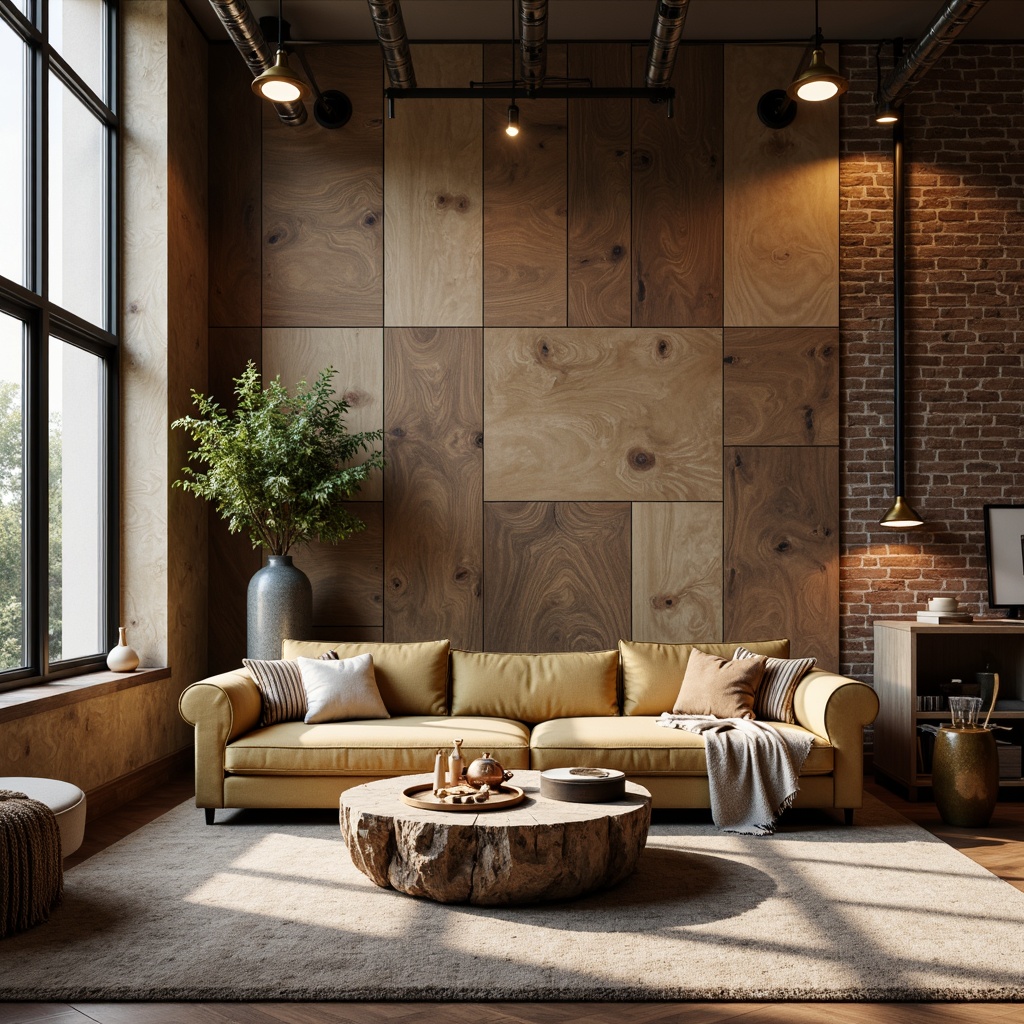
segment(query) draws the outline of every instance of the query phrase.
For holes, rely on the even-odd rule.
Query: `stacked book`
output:
[[[973,622],[973,615],[968,613],[956,612],[939,612],[938,611],[918,611],[916,617],[918,622],[933,624],[945,624],[968,623]]]

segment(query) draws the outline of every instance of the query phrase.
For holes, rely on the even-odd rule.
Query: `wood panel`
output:
[[[291,391],[297,382],[305,378],[311,384],[322,369],[332,366],[338,371],[334,379],[336,396],[343,397],[350,406],[345,421],[351,433],[379,430],[383,424],[383,336],[380,328],[309,328],[305,329],[266,329],[263,333],[263,358],[264,376],[268,381],[278,375]],[[352,500],[357,501],[379,501],[382,497],[382,474],[375,470]]]
[[[486,496],[488,500],[721,500],[721,332],[709,329],[682,330],[588,329],[537,330],[527,329],[490,329],[485,332],[485,405],[488,452],[486,463]]]
[[[232,44],[224,43],[209,46],[209,261],[209,313],[211,326],[258,326],[261,322],[261,162],[262,101],[251,92],[252,75]]]
[[[734,329],[724,331],[724,424],[726,445],[833,445],[839,442],[839,333],[837,328]]]
[[[296,127],[282,125],[271,104],[263,104],[263,323],[268,326],[381,326],[383,321],[383,173],[381,59],[378,47],[341,45],[304,49],[321,89],[339,89],[349,96],[353,106],[352,120],[342,129],[328,130],[317,125],[311,111],[306,124]]]
[[[722,323],[722,50],[719,45],[681,45],[671,84],[678,90],[674,118],[668,119],[666,106],[639,99],[633,102],[633,325],[638,326],[714,326]],[[633,85],[643,85],[647,47],[633,47]]]
[[[355,626],[383,626],[383,505],[379,502],[351,502],[345,506],[366,524],[366,529],[337,544],[312,543],[293,551],[293,563],[309,577],[313,591],[313,624],[315,628],[327,628],[329,632],[337,632],[336,627]]]
[[[396,117],[385,121],[385,323],[389,325],[478,326],[482,323],[483,278],[482,263],[482,101],[424,100],[396,105]],[[482,78],[482,46],[478,45],[412,45],[411,50],[419,87],[459,87]]]
[[[486,565],[484,650],[522,652],[590,651],[614,648],[619,638],[630,636],[630,507],[628,503],[569,503],[487,502],[484,512]]]
[[[386,465],[384,633],[387,641],[426,640],[448,637],[455,646],[478,650],[482,641],[482,481],[483,443],[481,337],[480,329],[389,329],[385,331],[385,395]]]
[[[599,100],[578,100],[569,102],[568,169],[568,324],[572,326],[629,326],[631,322],[631,234],[630,100],[603,99]],[[568,74],[574,78],[589,78],[594,86],[629,86],[631,47],[627,44],[568,44]]]
[[[725,127],[725,324],[732,326],[838,326],[838,230],[839,224],[838,103],[798,103],[796,119],[789,127],[775,131],[764,126],[755,114],[759,97],[769,89],[786,87],[799,57],[799,47],[727,46],[726,50]],[[828,47],[828,62],[838,66],[838,49]]]
[[[632,512],[632,640],[671,643],[699,641],[715,642],[722,640],[722,505],[718,503],[685,502],[634,503]]]
[[[726,448],[724,633],[727,638],[764,639],[790,637],[794,656],[816,656],[820,667],[838,671],[839,642],[838,449],[829,447]]]
[[[227,525],[211,505],[208,510],[209,566],[207,589],[209,611],[207,628],[208,646],[207,673],[212,674],[238,668],[246,650],[246,603],[248,582],[262,564],[261,552],[253,548],[246,534],[229,534]],[[261,331],[257,328],[211,328],[208,341],[209,365],[207,392],[229,411],[237,406],[233,380],[239,376],[250,359],[260,368],[262,364]]]
[[[567,102],[563,100],[524,100],[519,101],[521,132],[514,140],[506,136],[508,101],[491,99],[484,102],[484,324],[489,325],[529,325],[562,326],[566,325],[567,194],[566,161]],[[495,44],[484,46],[486,80],[508,80],[512,74],[509,45]],[[566,54],[565,45],[548,45],[548,75],[565,74]]]

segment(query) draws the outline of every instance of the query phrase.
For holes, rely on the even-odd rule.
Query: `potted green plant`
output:
[[[312,385],[301,380],[292,396],[277,376],[264,387],[257,367],[250,361],[235,382],[236,408],[231,413],[211,397],[191,392],[198,415],[181,417],[171,427],[186,430],[196,444],[174,485],[211,502],[233,533],[247,533],[254,548],[265,548],[269,561],[250,581],[247,598],[247,657],[279,659],[283,637],[308,638],[312,625],[312,592],[308,577],[292,564],[291,548],[315,540],[333,544],[365,528],[365,524],[341,503],[356,494],[372,471],[384,467],[384,454],[373,446],[384,438],[382,430],[350,434],[343,421],[349,404],[334,395],[332,382],[336,372],[332,366],[321,371]]]

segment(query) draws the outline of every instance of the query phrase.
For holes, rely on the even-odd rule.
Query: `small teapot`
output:
[[[513,777],[513,772],[505,771],[499,762],[492,758],[489,752],[484,752],[482,756],[470,763],[465,772],[466,782],[475,789],[487,784],[493,789],[497,789],[503,782],[507,781]]]

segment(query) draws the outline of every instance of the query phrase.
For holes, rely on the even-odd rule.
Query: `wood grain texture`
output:
[[[210,263],[209,296],[210,324],[214,326],[258,326],[261,322],[261,159],[262,101],[251,92],[252,76],[233,45],[225,42],[209,45],[209,193]]]
[[[506,135],[508,101],[492,99],[484,101],[484,325],[566,325],[567,102],[563,100],[523,100],[519,102],[521,133],[513,140]],[[485,75],[488,80],[507,80],[511,75],[509,45],[495,44],[484,46]],[[555,44],[548,46],[548,75],[565,74],[566,46]]]
[[[482,322],[483,271],[482,266],[482,101],[424,100],[397,106],[396,117],[385,121],[385,324],[401,326],[479,326]],[[481,45],[413,45],[411,49],[418,85],[425,87],[464,86],[467,81],[480,81],[483,74]]]
[[[836,445],[839,440],[839,333],[837,328],[742,329],[733,327],[724,332],[724,414],[725,445]]]
[[[797,116],[789,127],[776,131],[762,125],[756,114],[757,99],[769,89],[782,87],[791,79],[800,48],[727,46],[726,50],[725,141],[725,324],[731,326],[838,326],[838,232],[839,222],[838,103],[799,103]],[[826,48],[829,63],[838,66],[838,49]]]
[[[722,640],[722,505],[718,503],[688,502],[634,503],[632,510],[632,639],[645,642],[680,643],[697,640],[715,642]]]
[[[724,633],[727,638],[765,639],[788,636],[794,656],[817,656],[819,667],[837,672],[839,651],[839,572],[838,449],[830,447],[776,448],[726,448]]]
[[[312,543],[293,551],[293,563],[309,577],[313,592],[313,626],[336,632],[338,627],[357,626],[383,626],[383,505],[379,502],[352,502],[345,506],[366,524],[366,529],[337,544]]]
[[[666,107],[641,100],[633,101],[633,325],[638,326],[686,325],[711,327],[722,323],[722,48],[712,44],[681,45],[672,81],[678,95],[673,119],[667,118]],[[633,47],[633,85],[643,85],[647,47]]]
[[[385,332],[385,414],[386,448],[384,528],[385,534],[385,566],[384,629],[386,641],[416,641],[449,638],[454,646],[479,650],[482,640],[482,534],[483,446],[481,330],[388,328]]]
[[[484,604],[484,649],[491,651],[528,652],[591,651],[612,648],[630,632],[630,507],[628,503],[572,503],[488,502],[484,507],[485,546],[487,571]]]
[[[209,568],[207,583],[208,616],[207,631],[208,656],[207,673],[212,674],[237,668],[246,652],[246,599],[248,582],[262,564],[261,556],[244,534],[229,534],[226,524],[212,506],[208,508]],[[207,392],[229,411],[235,408],[234,382],[250,359],[260,368],[262,364],[261,331],[257,328],[211,328],[208,334],[209,362]]]
[[[573,326],[629,326],[631,322],[631,178],[630,155],[631,108],[629,99],[570,100],[568,146],[568,325]],[[574,78],[589,78],[595,86],[629,86],[631,46],[628,44],[568,44],[568,74]]]
[[[721,500],[721,331],[706,329],[679,330],[587,329],[538,330],[528,329],[490,329],[485,332],[486,500]]]
[[[304,329],[266,329],[263,333],[263,372],[266,380],[279,376],[291,391],[297,382],[304,379],[311,383],[322,369],[332,365],[338,372],[334,379],[335,394],[348,402],[349,408],[345,421],[351,433],[380,429],[383,424],[383,337],[381,328],[308,328]],[[351,500],[358,501],[379,501],[382,497],[382,473],[375,471]]]
[[[323,130],[310,114],[306,124],[296,127],[282,125],[270,104],[263,104],[263,321],[266,326],[380,326],[383,322],[383,173],[381,59],[378,47],[341,45],[304,48],[318,82],[347,93],[353,104],[352,120],[341,130]]]

